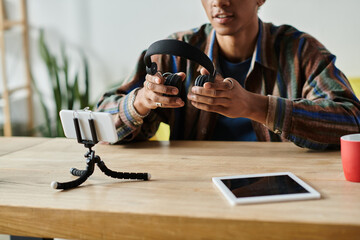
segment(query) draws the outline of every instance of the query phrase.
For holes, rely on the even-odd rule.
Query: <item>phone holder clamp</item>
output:
[[[87,166],[85,170],[80,170],[76,168],[71,168],[70,173],[74,176],[80,177],[72,181],[62,183],[54,181],[51,184],[52,188],[57,189],[61,189],[65,190],[75,188],[83,183],[93,174],[94,170],[96,164],[104,174],[110,177],[120,179],[129,179],[146,180],[144,181],[150,180],[151,176],[149,173],[139,173],[119,172],[113,171],[108,168],[98,155],[95,155],[95,151],[91,149],[98,142],[94,121],[92,118],[88,119],[92,137],[92,140],[83,140],[81,134],[79,122],[78,117],[73,118],[78,143],[84,144],[85,147],[88,148],[88,152],[83,156],[86,158],[86,162]]]

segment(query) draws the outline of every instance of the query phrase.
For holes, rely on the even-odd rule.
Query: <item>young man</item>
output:
[[[134,74],[119,88],[104,94],[97,106],[97,110],[111,112],[115,117],[120,141],[144,140],[154,135],[160,122],[169,123],[171,131],[170,139],[204,140],[255,141],[291,141],[300,146],[315,149],[338,148],[340,136],[351,133],[359,132],[360,120],[360,104],[344,74],[335,67],[335,56],[328,52],[323,45],[311,36],[287,25],[277,26],[262,22],[258,17],[258,8],[264,4],[265,0],[201,0],[211,24],[205,24],[196,30],[174,34],[169,37],[180,40],[199,48],[208,55],[216,67],[218,74],[214,83],[206,83],[203,87],[193,86],[200,69],[198,64],[167,55],[154,55],[151,60],[156,62],[160,71],[153,76],[146,74],[143,58],[145,52],[141,55]],[[164,79],[160,72],[175,72],[183,79],[184,89],[177,98],[178,90],[174,87],[164,85]],[[201,69],[201,74],[209,74],[205,69]],[[164,93],[175,96],[163,96]]]

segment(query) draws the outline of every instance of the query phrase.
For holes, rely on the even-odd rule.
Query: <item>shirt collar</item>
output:
[[[250,73],[255,66],[255,62],[266,68],[274,70],[278,69],[277,68],[277,62],[275,58],[274,50],[272,44],[272,38],[270,30],[270,24],[263,23],[259,17],[259,31],[257,41],[252,57],[252,61],[249,72]],[[214,62],[215,66],[218,66],[217,62],[218,56],[218,44],[216,38],[215,29],[212,29],[209,35],[207,40],[208,44],[206,46],[205,51],[209,58]]]
[[[261,65],[265,67],[274,70],[278,69],[277,68],[277,62],[275,58],[273,43],[273,38],[271,35],[271,24],[263,23],[260,18],[259,21],[259,32],[256,46],[254,51],[255,61]]]

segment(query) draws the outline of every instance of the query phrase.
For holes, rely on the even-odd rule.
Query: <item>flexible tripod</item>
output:
[[[83,140],[81,134],[79,122],[78,118],[74,117],[74,125],[78,143],[84,144],[85,147],[89,149],[85,155],[87,166],[85,170],[80,170],[76,168],[71,168],[70,173],[74,176],[80,177],[72,181],[62,183],[53,181],[51,184],[52,188],[57,189],[65,189],[63,190],[74,188],[80,185],[84,182],[93,174],[96,162],[97,165],[104,174],[113,178],[125,179],[150,180],[151,176],[149,173],[139,173],[119,172],[113,171],[108,168],[98,155],[95,155],[95,151],[91,149],[98,141],[94,121],[92,118],[88,119],[89,124],[92,137],[92,140]]]

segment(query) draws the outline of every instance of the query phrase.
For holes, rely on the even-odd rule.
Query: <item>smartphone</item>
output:
[[[64,132],[66,137],[76,139],[77,137],[74,122],[74,118],[78,119],[82,140],[93,140],[89,123],[88,119],[93,119],[98,140],[111,143],[118,141],[117,133],[115,128],[115,124],[112,116],[110,113],[100,112],[95,112],[83,110],[61,110],[59,114]]]

